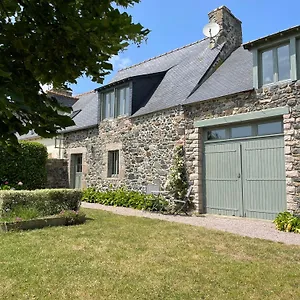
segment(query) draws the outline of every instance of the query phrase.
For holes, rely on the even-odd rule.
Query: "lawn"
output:
[[[50,228],[32,231],[0,234],[0,296],[1,300],[8,299],[121,299],[179,299],[273,299],[300,299],[300,247],[241,237],[232,234],[179,224],[141,218],[118,216],[104,211],[85,210],[91,218],[85,225]]]

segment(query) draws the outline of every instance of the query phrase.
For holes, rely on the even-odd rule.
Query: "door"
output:
[[[243,190],[244,216],[249,217],[267,219],[274,219],[278,213],[286,210],[286,183],[285,174],[284,151],[284,141],[282,137],[274,137],[270,138],[264,138],[246,141],[242,143]]]
[[[76,154],[72,155],[72,160],[73,170],[72,174],[73,176],[72,183],[72,187],[77,189],[81,189],[82,187],[82,154]]]
[[[237,143],[231,143],[221,143],[209,144],[205,146],[206,184],[206,209],[207,213],[237,216],[243,216],[242,197],[241,172],[241,160],[240,145]]]
[[[216,214],[239,216],[268,219],[274,219],[278,213],[286,210],[286,186],[285,173],[284,150],[284,141],[282,136],[252,138],[251,139],[234,141],[210,143],[205,145],[205,166],[206,212]]]

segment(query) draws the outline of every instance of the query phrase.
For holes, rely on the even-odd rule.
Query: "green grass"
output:
[[[35,208],[31,207],[27,207],[17,206],[19,207],[15,207],[14,210],[11,211],[0,217],[0,222],[6,222],[15,221],[18,219],[24,220],[28,220],[36,218],[41,216],[40,212]]]
[[[285,245],[257,239],[253,239],[191,226],[141,218],[118,216],[104,211],[85,210],[91,218],[85,225],[52,228],[23,232],[0,234],[0,295],[1,300],[8,299],[94,299],[179,299],[219,299],[299,299],[300,291],[300,247]]]

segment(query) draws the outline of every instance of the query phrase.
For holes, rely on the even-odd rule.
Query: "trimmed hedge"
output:
[[[46,186],[47,176],[46,168],[47,156],[48,156],[46,147],[38,142],[27,142],[21,141],[18,151],[12,152],[4,149],[0,149],[0,181],[8,181],[8,186],[14,187],[19,183],[17,182],[22,182],[23,184],[22,188],[31,190],[34,189],[44,188]]]
[[[88,188],[83,191],[82,201],[93,203],[97,203],[105,205],[114,206],[128,207],[143,210],[156,211],[160,211],[166,208],[168,203],[163,197],[150,194],[145,194],[135,191],[129,190],[123,187],[115,190],[110,189],[106,191],[98,191],[94,188]]]
[[[40,216],[46,216],[58,214],[62,211],[71,210],[78,211],[80,207],[82,194],[81,190],[59,189],[44,189],[46,190],[22,191],[15,191],[11,190],[7,191],[0,191],[0,215],[4,216],[6,214],[21,206],[23,207],[36,209],[39,212]]]

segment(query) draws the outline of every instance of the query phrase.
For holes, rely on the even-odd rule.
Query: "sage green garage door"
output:
[[[272,136],[249,138],[245,140],[240,139],[236,141],[232,140],[227,141],[207,142],[205,145],[205,203],[207,213],[269,219],[274,219],[277,213],[286,210],[286,188],[284,154],[284,142],[282,134],[277,136]]]

